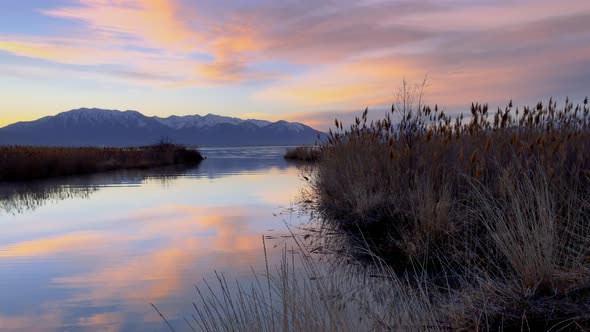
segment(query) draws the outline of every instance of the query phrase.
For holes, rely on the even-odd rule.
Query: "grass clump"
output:
[[[199,151],[187,148],[183,146],[167,143],[161,143],[155,145],[133,148],[118,148],[84,147],[77,148],[55,147],[9,146],[0,147],[0,181],[18,181],[63,176],[93,173],[125,169],[142,169],[179,164],[199,163],[203,158]]]
[[[314,162],[319,160],[321,156],[321,150],[316,146],[299,146],[301,147],[288,148],[285,153],[284,158],[288,160],[293,160],[310,162]]]
[[[287,251],[285,247],[280,265],[273,269],[266,260],[266,271],[262,273],[253,272],[255,281],[249,286],[238,283],[234,284],[228,282],[223,274],[216,272],[213,282],[206,280],[196,287],[196,301],[192,303],[192,309],[190,313],[172,323],[155,307],[170,331],[287,331],[350,331],[389,331],[393,330],[414,331],[442,331],[447,329],[438,326],[440,311],[424,289],[426,285],[410,286],[408,279],[396,276],[387,266],[381,265],[373,271],[381,276],[377,278],[368,277],[352,268],[334,263],[339,260],[317,260],[307,249],[299,235],[293,235],[297,248]],[[268,258],[265,246],[264,258]]]

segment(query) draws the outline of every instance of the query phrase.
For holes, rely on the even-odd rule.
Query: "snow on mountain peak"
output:
[[[271,122],[263,120],[257,120],[251,119],[245,120],[234,117],[222,116],[209,113],[204,116],[197,115],[179,116],[173,116],[166,118],[155,117],[156,120],[165,125],[176,129],[189,128],[200,128],[211,127],[220,124],[225,124],[238,125],[246,123],[251,123],[258,127],[263,127],[270,124]]]
[[[220,124],[239,125],[248,124],[255,127],[262,128],[272,125],[276,127],[275,129],[285,130],[298,133],[305,131],[306,126],[300,123],[282,121],[272,122],[264,120],[250,119],[242,119],[235,117],[217,115],[209,113],[203,116],[199,115],[175,116],[175,115],[164,118],[158,117],[147,117],[136,111],[129,110],[125,111],[111,110],[92,108],[81,108],[58,114],[55,118],[66,124],[76,125],[85,122],[95,126],[107,124],[129,127],[135,127],[142,128],[157,123],[176,130],[180,129],[205,128],[212,127]]]
[[[79,124],[83,122],[90,123],[97,125],[106,123],[113,124],[117,124],[129,127],[134,126],[139,127],[143,127],[147,126],[146,118],[139,112],[130,110],[122,112],[115,110],[109,110],[93,108],[82,108],[60,113],[54,117],[65,123],[70,124]]]
[[[172,116],[165,118],[149,117],[135,111],[122,111],[82,108],[27,122],[20,122],[0,128],[0,139],[6,144],[25,145],[72,146],[135,146],[152,143],[163,137],[168,137],[181,144],[209,146],[256,145],[291,145],[308,144],[317,139],[318,131],[299,123],[291,123],[284,121],[271,122],[263,120],[242,119],[211,114],[204,115]]]

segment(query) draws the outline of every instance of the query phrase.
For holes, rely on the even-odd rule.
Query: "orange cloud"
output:
[[[419,77],[424,72],[413,63],[402,59],[389,61],[381,59],[358,59],[360,60],[342,62],[278,83],[260,91],[254,96],[258,100],[270,100],[276,102],[294,103],[306,107],[322,107],[338,105],[345,108],[355,106],[360,107],[372,105],[376,101],[391,100],[396,86],[394,80],[401,81],[400,77]]]
[[[113,63],[117,61],[125,60],[129,60],[140,57],[142,54],[138,52],[119,50],[97,49],[85,43],[65,39],[44,40],[40,38],[31,38],[31,40],[25,40],[26,38],[16,36],[2,37],[2,39],[12,38],[21,40],[0,40],[0,50],[8,52],[17,55],[53,61],[66,64],[85,64],[89,65]]]
[[[186,27],[180,14],[182,10],[175,0],[144,0],[140,1],[134,0],[107,1],[103,0],[80,0],[80,6],[66,7],[43,11],[45,14],[56,17],[82,21],[88,25],[91,31],[116,38],[116,34],[122,34],[135,38],[142,43],[137,44],[141,46],[154,47],[159,49],[163,47],[182,50],[196,50],[203,37]]]
[[[273,76],[268,73],[255,73],[248,70],[251,59],[248,54],[259,50],[259,42],[253,29],[234,24],[218,24],[209,19],[198,17],[194,11],[190,11],[190,20],[202,23],[201,29],[190,29],[186,23],[188,14],[185,7],[176,1],[168,0],[148,0],[144,1],[126,0],[120,1],[82,0],[79,5],[41,11],[47,15],[58,18],[71,20],[83,23],[83,28],[76,34],[57,38],[16,35],[0,36],[0,50],[17,55],[67,64],[90,65],[109,64],[131,68],[117,74],[127,81],[134,82],[128,72],[143,73],[134,77],[149,84],[154,84],[149,78],[159,78],[171,87],[194,86],[227,84],[241,81],[265,79]],[[192,59],[194,53],[208,54],[214,59],[207,63],[203,60]]]

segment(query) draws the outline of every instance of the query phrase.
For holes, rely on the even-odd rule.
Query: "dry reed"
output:
[[[134,168],[141,169],[178,164],[196,163],[204,159],[199,152],[182,146],[166,143],[136,148],[111,148],[89,147],[74,148],[56,147],[8,146],[0,147],[0,181],[16,181],[101,172],[122,169],[130,169]]]
[[[338,120],[322,148],[322,158],[310,175],[314,207],[320,212],[323,222],[368,245],[372,253],[389,262],[418,262],[428,276],[446,275],[445,292],[461,305],[448,306],[447,318],[456,328],[497,329],[520,329],[524,320],[531,326],[547,329],[567,322],[568,329],[590,327],[590,278],[590,112],[587,98],[577,107],[568,99],[560,108],[554,100],[532,107],[514,108],[511,102],[503,109],[491,113],[486,104],[471,104],[469,117],[451,117],[438,108],[423,105],[423,85],[413,89],[404,84],[399,94],[399,100],[383,120],[367,121],[367,110],[346,130]]]
[[[301,147],[288,148],[284,156],[285,159],[290,160],[294,160],[310,162],[314,162],[319,160],[321,156],[321,150],[316,146],[299,146]]]

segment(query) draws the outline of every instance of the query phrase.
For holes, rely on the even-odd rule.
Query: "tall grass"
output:
[[[88,147],[76,148],[54,147],[8,146],[0,147],[0,181],[14,181],[35,179],[80,174],[94,173],[122,169],[130,169],[134,168],[141,169],[178,164],[196,163],[204,159],[198,151],[189,149],[182,146],[166,143],[135,148],[110,148]]]
[[[285,159],[290,160],[308,161],[309,162],[314,161],[318,161],[321,156],[321,151],[318,147],[314,146],[299,146],[301,147],[288,148],[284,156]]]
[[[469,116],[450,117],[437,107],[422,105],[423,85],[413,89],[405,85],[399,92],[399,100],[383,120],[367,122],[367,110],[347,129],[339,121],[322,148],[322,158],[313,172],[311,181],[314,203],[326,223],[367,244],[373,252],[389,262],[419,262],[429,276],[446,275],[445,293],[457,295],[453,301],[462,303],[447,314],[449,321],[461,321],[458,327],[489,328],[517,328],[525,320],[529,325],[544,324],[544,330],[564,321],[589,328],[590,278],[590,112],[587,98],[577,107],[569,100],[559,107],[555,101],[521,109],[514,108],[511,102],[503,109],[491,112],[486,104],[472,104]],[[487,317],[485,322],[474,317]]]
[[[196,299],[192,312],[175,326],[162,315],[171,330],[216,331],[387,331],[395,330],[412,331],[442,331],[438,317],[440,311],[422,283],[412,286],[407,278],[399,277],[383,264],[373,270],[378,276],[370,277],[341,265],[336,266],[318,261],[301,243],[302,237],[292,235],[298,246],[295,250],[284,250],[280,265],[276,269],[267,265],[265,273],[254,272],[255,282],[249,286],[238,283],[233,287],[222,274],[216,272],[213,282],[205,280],[196,289]],[[265,246],[265,259],[267,254]]]

